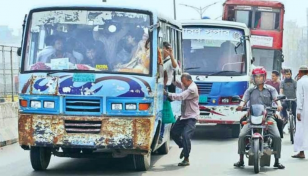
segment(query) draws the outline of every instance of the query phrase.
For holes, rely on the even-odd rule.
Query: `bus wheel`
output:
[[[159,154],[165,155],[169,153],[170,145],[170,132],[167,136],[167,138],[164,144],[157,150]]]
[[[138,171],[146,171],[150,168],[151,158],[151,152],[150,152],[146,155],[133,155],[133,159],[134,169]]]
[[[42,147],[31,147],[30,152],[30,158],[32,166],[32,168],[36,171],[41,171],[46,170],[49,164],[51,157],[51,149]]]

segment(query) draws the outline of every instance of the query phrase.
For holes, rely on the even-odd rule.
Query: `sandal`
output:
[[[244,167],[244,162],[242,161],[240,161],[236,163],[233,165],[236,167]]]
[[[183,159],[184,155],[184,150],[182,150],[180,155],[180,159]]]
[[[179,166],[189,166],[190,164],[188,161],[184,160],[177,165]]]
[[[294,158],[305,159],[305,156],[300,156],[302,155],[298,154],[291,157]]]
[[[275,163],[274,166],[276,168],[281,169],[285,169],[285,165],[284,167],[283,165],[279,163]]]

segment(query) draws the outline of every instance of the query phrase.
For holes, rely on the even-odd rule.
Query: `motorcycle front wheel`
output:
[[[260,144],[259,140],[261,139],[254,139],[253,151],[254,153],[254,171],[256,174],[260,172]]]

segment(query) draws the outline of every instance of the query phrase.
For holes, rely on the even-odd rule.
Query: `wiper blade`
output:
[[[63,72],[69,72],[73,71],[84,72],[92,72],[95,70],[87,70],[73,69],[65,69],[61,70],[57,70],[48,72],[47,75],[48,76],[52,74]]]
[[[191,68],[186,68],[184,69],[185,71],[190,70],[196,69],[200,69],[202,67],[189,67]]]
[[[235,73],[239,75],[241,75],[241,73],[234,71],[222,71],[214,73],[208,75],[208,76],[221,75],[219,74],[230,73]]]

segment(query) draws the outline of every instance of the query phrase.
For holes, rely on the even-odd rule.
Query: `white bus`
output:
[[[244,113],[234,111],[240,102],[232,99],[233,95],[242,97],[245,91],[249,87],[250,79],[250,67],[252,57],[250,39],[250,32],[245,24],[233,22],[206,20],[190,20],[188,21],[182,21],[183,33],[183,39],[184,61],[183,65],[184,71],[191,74],[198,87],[200,96],[199,104],[200,106],[200,117],[197,124],[215,125],[224,126],[232,129],[232,137],[238,137],[240,128],[240,118]]]

